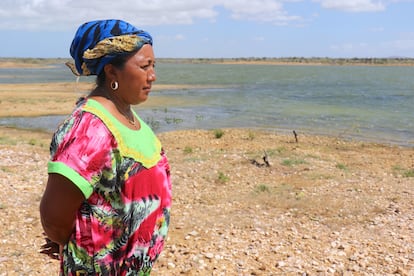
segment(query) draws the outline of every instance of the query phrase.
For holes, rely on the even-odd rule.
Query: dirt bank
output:
[[[297,275],[306,273],[310,275],[382,275],[389,274],[410,275],[414,274],[414,150],[412,149],[299,134],[298,144],[293,137],[270,132],[242,129],[225,129],[219,139],[220,131],[182,131],[159,134],[171,162],[174,197],[170,233],[166,247],[152,275]],[[45,184],[50,134],[0,127],[0,181],[2,189],[0,196],[0,275],[57,275],[58,263],[38,253],[43,240],[38,211],[38,206]],[[262,158],[266,152],[271,167],[265,166]]]

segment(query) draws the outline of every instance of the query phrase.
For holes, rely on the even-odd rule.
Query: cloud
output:
[[[217,15],[211,6],[201,5],[202,1],[194,1],[187,3],[184,1],[174,1],[164,2],[160,0],[151,1],[133,0],[90,0],[86,1],[82,0],[2,0],[3,2],[0,8],[0,28],[17,29],[68,29],[68,26],[75,26],[89,20],[108,18],[121,18],[139,26],[145,25],[174,24],[191,24],[194,18],[212,18]]]
[[[228,10],[234,20],[243,20],[265,22],[280,25],[301,19],[297,16],[290,16],[283,7],[282,2],[296,2],[292,0],[261,0],[253,1],[243,0],[239,1],[229,0],[172,0],[168,1],[158,0],[148,1],[138,0],[40,0],[2,0],[0,7],[0,29],[51,30],[72,30],[80,24],[89,20],[108,18],[121,18],[138,26],[150,26],[168,24],[191,24],[196,20],[200,19],[213,21],[218,17],[220,8]]]
[[[273,1],[269,0],[253,1],[247,0],[239,1],[235,1],[230,0],[226,1],[222,1],[224,7],[231,11],[231,15],[233,19],[240,20],[244,20],[257,21],[262,22],[271,23],[275,25],[285,25],[289,23],[289,22],[301,20],[301,17],[289,15],[283,6],[283,1]]]
[[[329,9],[333,9],[342,11],[347,12],[377,12],[385,10],[385,4],[383,4],[383,1],[363,0],[312,0],[315,2],[319,2],[323,8]]]

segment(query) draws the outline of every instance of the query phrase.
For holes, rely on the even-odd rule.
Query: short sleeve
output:
[[[112,167],[111,153],[116,146],[116,142],[113,136],[102,121],[94,115],[88,112],[79,111],[75,113],[62,124],[54,134],[50,148],[51,150],[51,157],[48,166],[48,172],[61,174],[73,182],[83,193],[86,199],[92,194],[93,186],[101,179],[103,171]]]

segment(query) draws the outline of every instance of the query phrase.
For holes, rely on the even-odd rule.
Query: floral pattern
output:
[[[86,199],[77,213],[74,231],[68,243],[64,248],[61,260],[61,275],[148,275],[154,263],[162,251],[168,230],[170,218],[171,196],[170,168],[166,157],[157,138],[147,125],[140,119],[141,127],[140,131],[133,131],[119,125],[115,118],[103,112],[98,112],[99,116],[89,111],[91,106],[102,111],[103,107],[91,100],[85,100],[80,102],[72,115],[63,122],[54,135],[51,144],[51,159],[49,163],[49,172],[59,173],[70,179],[82,190]],[[119,143],[129,143],[128,149],[147,145],[154,150],[128,156],[122,149]],[[115,135],[111,129],[118,129]],[[133,156],[140,156],[139,160]]]

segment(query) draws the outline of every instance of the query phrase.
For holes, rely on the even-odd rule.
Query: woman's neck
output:
[[[117,96],[116,91],[115,93],[110,90],[111,89],[107,89],[104,87],[98,87],[92,91],[89,95],[89,97],[102,97],[106,99],[111,102],[118,112],[120,114],[132,125],[136,126],[136,120],[134,115],[131,109],[131,105],[122,100],[121,98]]]

